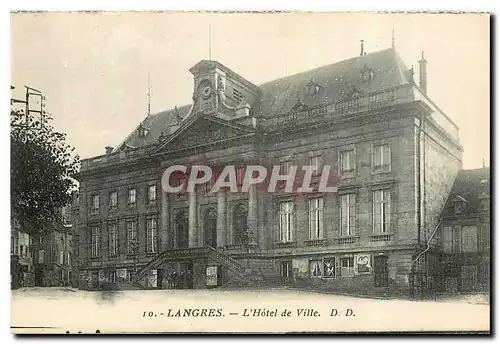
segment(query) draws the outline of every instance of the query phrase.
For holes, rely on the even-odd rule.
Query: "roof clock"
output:
[[[202,89],[202,95],[203,99],[208,99],[210,97],[211,93],[211,86],[209,85],[205,85]]]
[[[206,113],[213,113],[216,109],[216,100],[214,96],[215,94],[212,83],[206,79],[201,81],[198,87],[198,100],[196,101],[199,111]]]

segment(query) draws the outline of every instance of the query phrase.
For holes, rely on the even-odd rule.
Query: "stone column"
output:
[[[163,187],[161,190],[161,225],[160,240],[160,244],[159,251],[161,252],[167,250],[170,246],[170,240],[171,233],[169,233],[169,225],[170,221],[169,210],[169,204],[168,193],[163,190]]]
[[[252,184],[250,186],[248,198],[248,215],[247,219],[249,244],[254,245],[258,244],[257,235],[257,196],[256,185]]]
[[[197,222],[197,199],[196,190],[188,193],[189,211],[189,247],[198,247],[197,233],[198,229]]]
[[[225,189],[221,188],[217,194],[217,247],[220,248],[225,246],[226,230],[227,227],[226,222],[227,207],[226,204],[226,193]]]

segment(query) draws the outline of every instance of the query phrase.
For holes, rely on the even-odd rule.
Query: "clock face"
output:
[[[202,91],[202,95],[204,99],[210,98],[209,97],[211,93],[211,88],[208,84],[207,86],[203,87]]]

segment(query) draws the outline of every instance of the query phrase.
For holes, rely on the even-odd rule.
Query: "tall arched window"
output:
[[[204,236],[205,244],[209,246],[216,247],[217,245],[217,214],[216,209],[210,208],[205,212],[204,221]]]
[[[235,206],[233,214],[233,227],[234,237],[233,244],[248,244],[248,230],[247,221],[248,211],[243,205],[239,204]]]
[[[185,211],[179,211],[176,215],[175,220],[175,224],[177,244],[177,248],[188,248],[189,244],[188,229],[188,219]]]

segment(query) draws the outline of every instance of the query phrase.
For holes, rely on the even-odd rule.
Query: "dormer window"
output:
[[[370,68],[366,66],[361,70],[361,77],[364,82],[368,82],[372,80],[374,76],[374,71]]]
[[[149,129],[144,127],[144,126],[141,125],[138,129],[138,133],[139,137],[144,137],[148,134],[149,130]]]
[[[490,200],[488,184],[488,180],[484,179],[480,181],[482,192],[478,197],[480,201],[480,211],[485,212],[489,211],[490,205]]]
[[[466,213],[467,202],[468,201],[459,195],[455,197],[454,202],[454,211],[455,215],[462,215]]]
[[[319,93],[320,87],[320,85],[311,80],[306,86],[308,90],[308,95],[311,96],[315,96]]]

